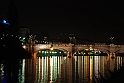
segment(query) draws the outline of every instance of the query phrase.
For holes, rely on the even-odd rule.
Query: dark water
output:
[[[35,58],[29,59],[22,59],[14,60],[16,59],[10,60],[8,60],[4,62],[1,62],[0,68],[1,70],[0,74],[1,76],[1,83],[92,83],[92,81],[94,77],[99,78],[101,73],[106,79],[108,75],[109,76],[108,70],[109,68],[112,72],[115,67],[119,68],[124,65],[124,58],[120,56],[115,57],[117,58],[111,59],[110,57],[106,56],[75,56],[71,58],[60,56],[53,56],[51,57],[44,57],[33,59]]]

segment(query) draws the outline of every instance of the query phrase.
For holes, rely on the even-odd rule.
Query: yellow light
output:
[[[91,47],[90,50],[93,50]]]
[[[24,44],[23,48],[26,49],[26,46]]]
[[[89,49],[84,49],[87,50]]]
[[[53,50],[53,48],[50,49]]]

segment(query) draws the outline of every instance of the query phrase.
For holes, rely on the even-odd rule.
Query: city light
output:
[[[25,40],[25,37],[22,39]]]
[[[2,22],[6,24],[6,20],[2,20],[4,21]]]
[[[114,37],[110,37],[111,42],[113,45],[113,41]]]
[[[49,48],[52,50],[53,50],[53,48]]]
[[[25,45],[21,47],[25,48],[23,49],[26,49],[26,46]]]
[[[4,20],[1,22],[4,24],[10,24],[6,22],[8,21]]]

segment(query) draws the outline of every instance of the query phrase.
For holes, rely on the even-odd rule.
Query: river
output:
[[[122,66],[124,65],[124,58],[121,56],[116,56],[115,58],[111,58],[108,56],[74,56],[70,58],[69,58],[65,56],[45,56],[47,57],[40,57],[28,59],[16,59],[18,60],[13,59],[1,62],[0,68],[1,70],[1,74],[0,72],[1,78],[1,83],[94,83],[92,82],[94,78],[99,78],[101,74],[104,78],[110,77],[109,76],[109,74],[108,69],[112,71],[113,71],[115,67],[118,69]]]

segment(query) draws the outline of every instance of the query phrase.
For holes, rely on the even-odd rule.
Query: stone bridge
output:
[[[86,49],[95,50],[101,51],[108,54],[113,53],[117,54],[118,53],[124,53],[124,45],[116,45],[112,44],[108,45],[101,45],[103,44],[99,45],[86,45],[78,44],[80,45],[68,44],[35,44],[33,47],[34,54],[35,53],[37,53],[41,50],[46,49],[56,49],[61,50],[65,52],[70,55],[73,55],[73,53]]]

